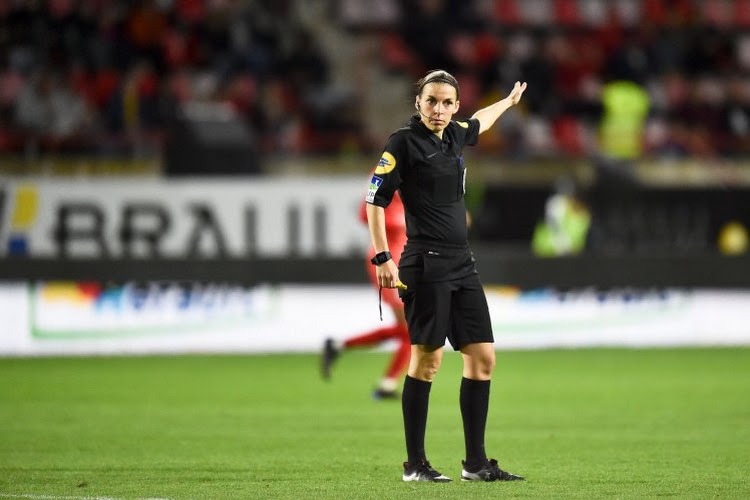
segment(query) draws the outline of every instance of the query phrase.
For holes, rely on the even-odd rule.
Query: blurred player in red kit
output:
[[[328,338],[324,343],[321,366],[323,379],[330,379],[332,365],[342,352],[351,348],[373,347],[392,339],[397,341],[398,345],[392,356],[384,375],[373,393],[374,399],[395,399],[399,397],[397,388],[400,384],[400,379],[407,369],[410,359],[411,344],[404,313],[404,306],[395,288],[382,288],[382,299],[391,309],[396,319],[395,324],[370,331],[341,341]],[[404,207],[397,192],[385,213],[386,234],[392,258],[397,262],[406,242]],[[375,267],[370,263],[376,252],[371,246],[366,259],[366,268],[371,281],[377,290],[379,287]],[[363,201],[359,216],[362,223],[367,224],[366,205]]]

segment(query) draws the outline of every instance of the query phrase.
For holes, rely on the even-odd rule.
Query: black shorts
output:
[[[474,260],[468,247],[456,248],[407,244],[399,263],[399,279],[408,286],[407,290],[398,290],[404,303],[406,319],[412,344],[443,346],[447,338],[454,350],[459,350],[467,344],[482,342],[494,342],[486,297],[474,265]]]

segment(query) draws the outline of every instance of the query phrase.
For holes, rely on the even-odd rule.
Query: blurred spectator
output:
[[[23,153],[56,152],[76,136],[78,150],[91,153],[139,153],[145,146],[156,152],[163,140],[165,128],[179,106],[195,99],[229,103],[243,120],[257,132],[263,152],[320,150],[335,152],[364,130],[351,96],[331,83],[329,55],[321,48],[316,33],[302,23],[295,0],[196,1],[120,0],[100,0],[81,2],[70,0],[0,2],[0,151]],[[269,96],[279,102],[263,102],[260,96]],[[97,133],[80,134],[87,127],[92,127]]]
[[[106,105],[105,121],[109,130],[117,134],[136,134],[140,131],[151,129],[159,125],[158,108],[153,100],[156,98],[157,82],[150,65],[145,62],[140,62],[131,68],[124,76],[117,88],[111,95]]]
[[[21,131],[35,137],[39,137],[49,132],[49,127],[53,120],[51,103],[52,79],[47,73],[38,70],[25,81],[15,103],[15,122]]]
[[[536,82],[526,101],[525,127],[527,139],[519,152],[517,143],[499,144],[508,153],[528,155],[590,155],[599,153],[600,146],[613,157],[624,157],[692,155],[734,157],[747,156],[742,140],[731,140],[732,123],[741,130],[744,116],[737,103],[738,85],[725,75],[736,75],[747,84],[743,69],[750,67],[750,39],[742,32],[742,3],[729,0],[724,5],[688,0],[626,0],[612,3],[604,0],[509,0],[453,2],[448,0],[402,0],[402,22],[394,26],[407,49],[417,55],[401,54],[398,61],[426,60],[431,65],[459,68],[462,82],[480,82],[479,101],[493,93],[495,89],[518,79]],[[628,124],[627,143],[616,146],[613,123]],[[479,63],[477,54],[489,39],[493,63],[488,68]],[[629,113],[612,114],[619,99],[608,94],[627,94],[630,104],[621,107]],[[685,98],[655,94],[675,91],[674,83],[682,81],[687,92]],[[429,42],[434,33],[447,34],[448,47]],[[603,113],[602,142],[598,144],[591,139]],[[732,86],[736,101],[729,112],[726,100]],[[397,46],[390,33],[386,33],[387,47]],[[424,68],[406,68],[412,77]],[[391,63],[389,52],[383,53],[385,65]],[[616,81],[634,84],[604,84]],[[649,101],[660,101],[651,108]]]
[[[34,73],[24,84],[15,101],[15,123],[26,138],[24,146],[28,154],[36,156],[41,148],[57,152],[79,151],[85,142],[85,136],[91,124],[90,115],[87,104],[82,96],[71,87],[70,81],[59,75],[40,71]]]
[[[450,57],[446,42],[456,25],[452,20],[452,13],[447,9],[445,0],[404,0],[402,9],[409,14],[402,18],[401,35],[409,47],[418,55],[417,59],[422,61],[427,69],[450,68],[454,67],[454,61]],[[412,72],[423,73],[422,68],[415,68]]]
[[[167,33],[167,20],[165,12],[160,9],[155,0],[140,0],[132,3],[136,5],[131,8],[126,24],[127,36],[135,56],[137,59],[150,61],[153,67],[161,68],[163,64],[161,45]]]
[[[584,249],[591,218],[590,210],[577,195],[575,183],[572,178],[566,176],[558,179],[555,184],[554,191],[545,204],[545,212],[543,220],[539,221],[535,227],[532,239],[532,249],[535,255],[542,257],[550,257],[580,254]]]
[[[301,14],[314,8],[304,0],[31,0],[0,1],[0,152],[59,151],[64,143],[88,153],[108,152],[113,144],[127,154],[142,148],[144,134],[157,150],[172,108],[195,99],[229,103],[255,132],[263,155],[291,152],[336,153],[349,148],[367,149],[384,138],[367,138],[376,119],[363,111],[362,100],[340,83],[352,66],[345,59],[348,47],[330,48],[347,40],[341,33],[378,39],[381,50],[371,51],[363,65],[377,66],[384,79],[401,78],[405,93],[415,78],[428,69],[443,67],[458,74],[468,108],[486,101],[517,80],[532,81],[524,104],[506,123],[513,140],[488,139],[486,151],[521,156],[591,156],[599,150],[594,138],[612,79],[637,82],[650,105],[643,123],[643,155],[658,158],[690,157],[747,158],[750,115],[750,34],[750,11],[745,0],[712,1],[684,0],[390,0],[376,3],[353,0],[329,0],[324,20],[307,19]],[[55,140],[41,140],[51,134],[52,101],[72,111],[67,124],[56,124]],[[624,79],[622,69],[636,66],[638,75]],[[86,136],[87,127],[98,132]]]
[[[727,83],[727,91],[726,100],[723,104],[721,122],[721,151],[723,155],[734,157],[747,156],[750,152],[750,84],[735,74]]]
[[[644,124],[649,108],[649,100],[648,95],[644,88],[632,80],[619,79],[607,83],[602,90],[602,97],[604,112],[600,128],[600,145],[603,155],[608,159],[632,161],[641,158],[643,140]]]

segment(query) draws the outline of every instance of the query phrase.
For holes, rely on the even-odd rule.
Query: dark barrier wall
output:
[[[199,175],[260,174],[259,154],[255,138],[252,131],[238,116],[218,105],[205,104],[201,107],[193,106],[194,110],[184,109],[174,117],[168,129],[164,154],[165,173],[170,176]]]
[[[598,256],[540,259],[527,254],[503,252],[494,247],[475,245],[474,252],[483,282],[487,284],[502,284],[530,288],[547,286],[566,287],[596,286],[743,288],[750,288],[750,257],[726,257],[709,255],[679,256],[660,255],[607,257]],[[227,282],[249,284],[264,282],[309,283],[366,283],[365,263],[361,258],[332,259],[184,260],[93,260],[25,259],[0,259],[0,280],[9,281],[43,280],[106,281],[122,282],[126,281],[179,280]]]
[[[722,226],[733,219],[750,228],[750,189],[724,188],[685,188],[661,189],[603,185],[577,193],[577,197],[588,206],[592,216],[587,247],[589,253],[621,254],[662,252],[667,253],[692,253],[713,252]],[[486,189],[473,231],[476,239],[492,243],[512,243],[528,248],[536,223],[543,218],[547,199],[553,192],[552,187],[530,187],[526,188],[491,186]]]

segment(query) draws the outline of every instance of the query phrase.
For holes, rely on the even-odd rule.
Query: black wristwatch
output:
[[[391,253],[388,251],[382,251],[384,252],[377,253],[371,260],[372,264],[377,266],[382,264],[386,262],[392,258]]]

